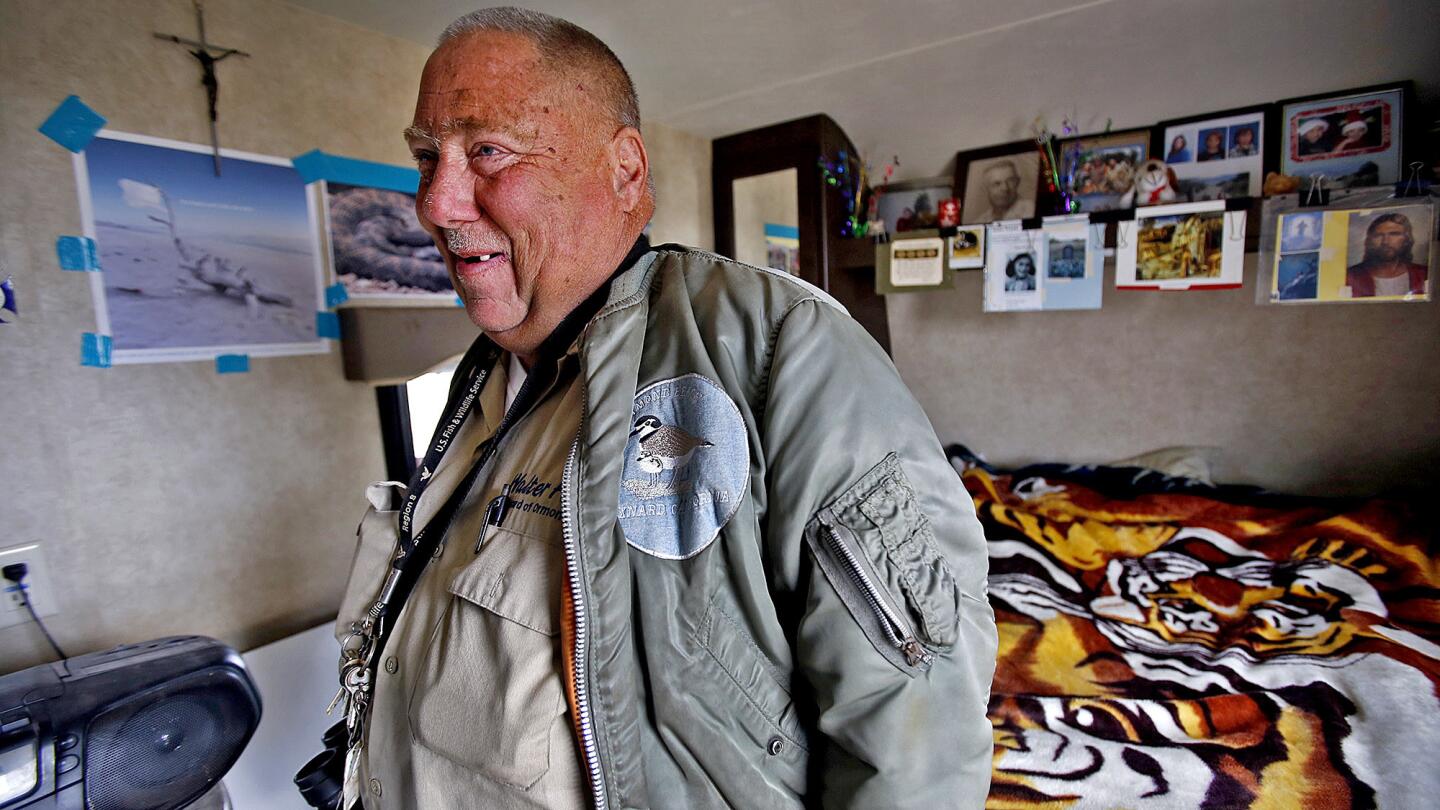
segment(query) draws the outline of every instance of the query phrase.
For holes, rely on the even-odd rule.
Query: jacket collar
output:
[[[649,239],[642,233],[615,269],[599,288],[567,314],[542,344],[537,354],[543,358],[559,358],[573,349],[576,341],[589,322],[613,299],[617,280],[629,274],[640,259],[650,253]]]

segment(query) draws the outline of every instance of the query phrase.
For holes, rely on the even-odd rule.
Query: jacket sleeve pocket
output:
[[[806,528],[805,537],[823,572],[877,650],[895,665],[912,676],[929,668],[935,651],[948,651],[957,640],[959,591],[950,570],[935,547],[932,530],[901,467],[897,454],[891,454],[831,503],[819,511]]]

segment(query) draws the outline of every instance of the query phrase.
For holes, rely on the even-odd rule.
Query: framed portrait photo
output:
[[[1164,161],[1177,177],[1177,202],[1194,202],[1247,196],[1256,197],[1261,195],[1265,172],[1277,166],[1277,139],[1274,135],[1276,115],[1273,106],[1266,104],[1159,122],[1153,129],[1152,156]]]
[[[894,234],[917,230],[936,229],[938,225],[940,202],[952,196],[948,178],[939,177],[893,183],[878,188],[877,215],[885,224],[887,233]]]
[[[1148,159],[1152,136],[1149,128],[1123,131],[1061,139],[1056,144],[1057,158],[1060,164],[1060,181],[1065,191],[1079,203],[1079,211],[1096,212],[1121,208],[1121,197],[1131,189],[1140,166]]]
[[[956,159],[955,180],[955,196],[961,200],[961,225],[981,225],[996,221],[1028,218],[1048,212],[1042,211],[1041,190],[1043,183],[1040,155],[1035,140],[1026,140],[986,148],[959,152]]]
[[[1406,143],[1406,115],[1413,106],[1413,84],[1407,81],[1278,102],[1281,143],[1280,172],[1307,180],[1323,176],[1323,185],[1328,188],[1347,188],[1393,184],[1401,179]]]

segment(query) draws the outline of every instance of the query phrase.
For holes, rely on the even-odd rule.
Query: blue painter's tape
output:
[[[351,185],[386,189],[414,195],[419,185],[419,171],[413,168],[386,164],[327,154],[317,149],[291,159],[292,163],[306,184],[320,180]]]
[[[70,95],[59,105],[37,130],[71,152],[76,153],[82,152],[96,134],[106,124],[106,119],[87,106],[76,95]]]
[[[328,162],[327,157],[324,153],[317,149],[292,158],[292,164],[306,184],[325,179],[328,172]]]
[[[70,271],[100,271],[96,242],[88,237],[62,236],[57,239],[56,248],[59,264],[62,269]]]
[[[341,338],[341,331],[339,318],[337,314],[333,312],[322,312],[316,312],[316,325],[318,336],[322,338],[336,339],[337,340]]]
[[[325,299],[327,308],[333,308],[347,301],[349,298],[348,292],[343,283],[338,282],[325,288]]]
[[[112,366],[113,343],[110,335],[88,333],[82,333],[81,358],[81,365],[102,368],[108,368]]]
[[[245,354],[223,354],[216,357],[216,370],[217,374],[244,373],[249,372],[249,356]]]

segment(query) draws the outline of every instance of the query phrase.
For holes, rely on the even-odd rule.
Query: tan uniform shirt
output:
[[[570,446],[579,426],[581,387],[574,352],[561,359],[560,372],[535,405],[512,425],[456,515],[444,541],[415,588],[388,643],[377,676],[361,784],[366,808],[460,809],[579,808],[587,805],[587,789],[565,693],[561,655],[561,592],[567,585],[561,521],[560,483]],[[468,420],[416,509],[416,526],[424,527],[476,460],[474,451],[498,429],[505,404],[508,355],[501,355],[479,398],[479,411]],[[491,503],[502,496],[508,501],[498,526]]]

